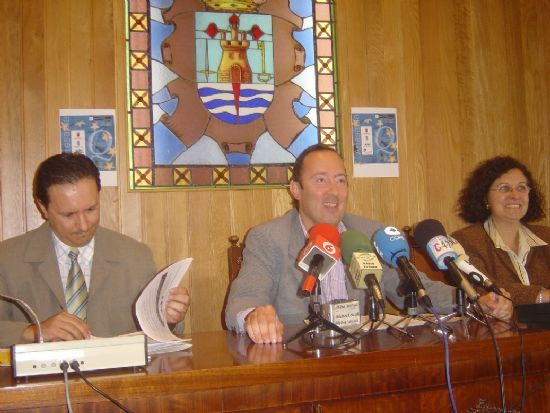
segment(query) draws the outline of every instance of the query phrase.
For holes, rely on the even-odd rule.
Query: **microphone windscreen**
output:
[[[376,232],[373,237],[373,242],[376,249],[381,258],[392,267],[398,267],[397,260],[401,257],[405,257],[408,261],[410,258],[410,250],[409,245],[403,234],[395,227],[385,227]]]
[[[316,236],[320,236],[335,245],[340,245],[340,234],[336,226],[326,223],[320,223],[311,227],[308,232],[310,240],[316,237]]]
[[[421,248],[425,250],[428,243],[431,239],[437,236],[442,236],[446,237],[446,232],[443,226],[439,221],[432,219],[428,219],[420,222],[415,227],[413,236],[416,244]]]
[[[446,232],[443,226],[439,221],[430,219],[419,222],[414,231],[414,240],[423,250],[427,252],[439,269],[444,270],[448,269],[446,262],[447,258],[451,258],[453,261],[457,259],[457,254],[453,249],[451,243],[447,237]]]
[[[342,244],[341,242],[342,256],[343,261],[346,265],[350,265],[351,261],[352,254],[359,251],[366,252],[374,252],[369,241],[365,235],[361,231],[351,229],[346,231],[341,234]]]

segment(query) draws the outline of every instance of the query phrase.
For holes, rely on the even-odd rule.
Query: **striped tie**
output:
[[[74,248],[69,253],[69,257],[71,261],[65,292],[65,297],[67,305],[67,311],[70,313],[75,315],[84,320],[86,320],[86,308],[88,300],[88,292],[82,270],[77,260],[77,257],[79,253],[78,249]]]

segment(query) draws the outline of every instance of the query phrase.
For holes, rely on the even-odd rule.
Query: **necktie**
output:
[[[77,259],[79,252],[75,247],[69,253],[69,257],[71,261],[65,292],[65,297],[67,305],[67,311],[70,313],[75,315],[84,320],[86,319],[86,308],[88,300],[88,293],[83,273]]]

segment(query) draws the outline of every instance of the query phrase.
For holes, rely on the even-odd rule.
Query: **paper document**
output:
[[[136,302],[136,314],[139,324],[146,335],[157,342],[184,341],[171,332],[166,319],[165,308],[169,295],[169,290],[179,285],[183,277],[187,271],[193,259],[191,258],[186,258],[167,267],[158,273],[148,284],[141,293]]]
[[[185,350],[192,346],[190,339],[185,339],[177,338],[176,340],[159,342],[148,337],[147,342],[148,354],[152,355],[173,352]]]

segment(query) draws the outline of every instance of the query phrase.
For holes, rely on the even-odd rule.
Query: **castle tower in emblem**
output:
[[[217,81],[221,83],[252,83],[252,72],[247,57],[247,53],[250,43],[246,38],[247,32],[239,30],[240,18],[234,14],[229,19],[230,27],[230,31],[221,31],[221,36],[220,45],[222,49],[222,55],[217,74]],[[229,34],[230,38],[226,39]]]

